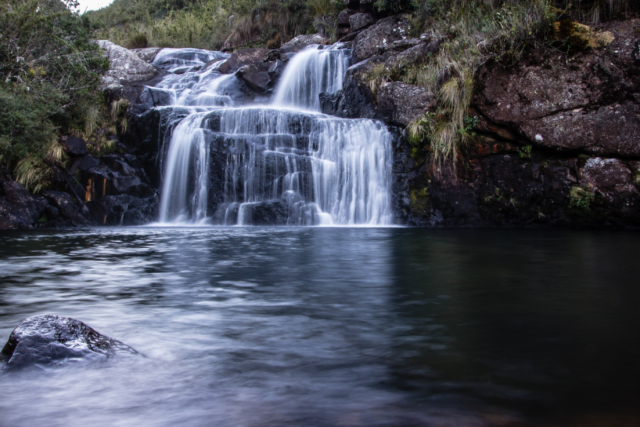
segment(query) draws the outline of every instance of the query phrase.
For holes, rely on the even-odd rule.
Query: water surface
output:
[[[443,230],[387,228],[164,228],[145,227],[7,233],[0,235],[0,337],[3,345],[13,328],[27,316],[48,313],[78,318],[107,335],[133,346],[148,357],[125,357],[90,366],[78,365],[0,374],[0,426],[384,426],[637,425],[640,419],[640,294],[639,234],[634,232],[497,230]]]

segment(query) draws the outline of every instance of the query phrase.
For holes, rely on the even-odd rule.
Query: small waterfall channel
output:
[[[153,63],[167,70],[166,76],[153,88],[155,95],[164,97],[169,108],[179,111],[179,121],[175,121],[163,166],[160,223],[239,225],[391,225],[393,218],[391,208],[392,135],[382,123],[366,119],[343,119],[321,114],[319,94],[340,91],[350,60],[350,51],[339,47],[311,46],[297,54],[290,60],[271,100],[266,98],[262,104],[247,102],[237,75],[224,75],[217,69],[228,58],[228,54],[192,49],[163,49]]]

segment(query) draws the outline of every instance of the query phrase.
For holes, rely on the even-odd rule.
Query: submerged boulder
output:
[[[28,318],[18,325],[11,334],[8,341],[2,350],[2,355],[8,359],[7,368],[22,368],[35,365],[60,365],[70,361],[103,361],[120,353],[139,354],[135,349],[121,342],[103,335],[99,333],[84,323],[74,319],[52,315],[41,315]]]

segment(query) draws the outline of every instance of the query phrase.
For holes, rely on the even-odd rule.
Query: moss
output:
[[[616,39],[611,32],[598,32],[586,25],[578,23],[570,19],[564,19],[554,23],[552,27],[552,31],[550,37],[553,40],[561,42],[570,48],[578,50],[587,49],[596,49],[606,47]]]
[[[410,192],[410,196],[413,210],[420,213],[425,213],[427,208],[429,193],[428,187],[424,187],[420,189],[412,189]]]
[[[526,159],[531,159],[532,149],[533,148],[532,145],[526,145],[528,146],[521,147],[518,151],[521,158]]]
[[[591,210],[591,205],[595,198],[595,195],[592,191],[590,187],[586,186],[580,187],[581,186],[576,186],[570,189],[570,207],[575,209],[587,211]]]

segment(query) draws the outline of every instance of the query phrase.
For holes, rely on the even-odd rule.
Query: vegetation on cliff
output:
[[[115,0],[111,5],[103,9],[86,14],[98,28],[97,37],[107,39],[129,48],[150,46],[169,47],[190,47],[220,50],[228,39],[233,39],[235,47],[260,47],[268,45],[276,47],[297,35],[315,32],[326,18],[335,17],[344,6],[343,1],[331,0],[282,1],[270,0]],[[331,23],[324,25],[330,29]]]
[[[72,0],[11,0],[0,5],[0,165],[15,171],[18,179],[28,186],[39,187],[46,185],[48,170],[46,163],[60,161],[63,152],[57,142],[59,134],[83,131],[93,126],[98,115],[96,111],[102,103],[98,89],[100,82],[100,74],[108,68],[108,62],[96,44],[91,42],[92,28],[88,19],[71,10],[78,5]]]

